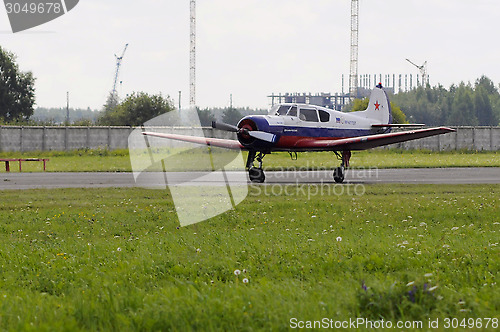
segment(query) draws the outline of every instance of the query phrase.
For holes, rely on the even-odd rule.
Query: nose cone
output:
[[[274,139],[271,143],[259,137],[262,135],[250,135],[249,132],[253,131],[257,131],[263,134],[270,133],[270,128],[269,123],[265,117],[260,115],[252,115],[243,118],[238,124],[238,128],[242,129],[238,133],[238,139],[242,145],[249,148],[260,149],[268,149],[274,145]]]

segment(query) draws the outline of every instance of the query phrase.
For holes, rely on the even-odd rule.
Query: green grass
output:
[[[354,151],[350,162],[352,167],[404,168],[441,167],[500,167],[500,152],[475,152],[463,151],[446,152],[387,150]],[[54,172],[131,172],[130,158],[127,150],[112,151],[104,150],[79,150],[67,152],[50,152],[0,153],[0,158],[41,157],[51,159],[47,164],[47,170]],[[326,168],[333,169],[341,164],[332,152],[315,152],[313,153],[298,153],[298,160],[291,160],[288,153],[274,153],[266,156],[264,160],[264,167],[268,170],[279,170],[285,168],[305,169]],[[33,162],[24,162],[23,167],[23,172],[39,172],[43,170],[41,163]],[[184,154],[180,167],[184,170],[186,164],[196,165],[199,155],[193,154],[193,162],[189,163],[189,154]],[[11,172],[18,172],[18,163],[11,163]],[[4,164],[0,162],[0,172],[5,172]],[[243,159],[246,160],[246,152]]]
[[[284,330],[290,328],[290,319],[306,320],[364,318],[374,320],[420,320],[427,324],[428,318],[439,319],[443,331],[443,318],[499,318],[500,298],[499,277],[500,185],[367,185],[364,195],[352,194],[353,186],[332,186],[288,188],[289,195],[273,196],[261,186],[251,186],[249,197],[235,209],[205,222],[179,228],[169,191],[138,189],[75,189],[3,191],[0,206],[0,330],[60,331],[115,330],[205,330],[209,331]],[[323,196],[307,197],[312,190],[322,189]],[[238,277],[234,273],[236,268],[243,272]]]

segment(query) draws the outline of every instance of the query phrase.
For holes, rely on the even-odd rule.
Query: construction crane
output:
[[[422,77],[422,84],[424,87],[426,86],[428,82],[427,67],[427,61],[425,61],[423,65],[420,66],[408,59],[406,59],[409,63],[413,65],[418,69],[419,69]]]
[[[351,5],[351,38],[350,61],[350,68],[349,85],[350,99],[357,98],[358,94],[358,43],[359,21],[359,0],[352,0]]]
[[[118,81],[120,66],[128,46],[128,43],[126,43],[122,53],[119,57],[115,54],[116,64],[116,70],[115,74],[113,87],[111,95],[113,103],[116,105],[118,101],[118,95],[116,90]]]
[[[190,89],[189,102],[190,108],[194,109],[196,106],[196,0],[191,0],[190,3],[190,79],[189,83],[190,85]]]

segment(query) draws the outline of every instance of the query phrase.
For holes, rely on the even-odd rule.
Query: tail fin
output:
[[[390,102],[386,93],[383,89],[381,83],[372,90],[369,101],[368,107],[365,111],[353,112],[357,115],[370,119],[383,124],[392,124],[392,118]]]

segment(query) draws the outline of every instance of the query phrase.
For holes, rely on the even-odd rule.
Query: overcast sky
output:
[[[70,105],[74,107],[101,109],[112,86],[115,68],[114,54],[120,54],[126,42],[130,44],[122,64],[120,78],[123,82],[118,91],[121,97],[134,91],[168,94],[178,105],[178,90],[182,91],[182,106],[188,106],[189,84],[189,0],[82,0],[75,8],[62,17],[26,32],[12,34],[5,9],[0,9],[0,45],[18,55],[18,63],[23,71],[31,70],[36,78],[36,106],[61,107],[66,105],[66,91],[70,91]],[[283,92],[341,92],[343,73],[348,78],[350,51],[350,0],[197,0],[197,105],[201,107],[227,107],[232,93],[234,106],[269,107],[268,94]],[[500,82],[500,46],[497,39],[500,0],[384,0],[380,1],[360,0],[359,74],[417,74],[418,70],[405,61],[407,57],[419,64],[427,61],[431,85],[440,83],[445,86],[462,81],[473,81],[482,75],[487,75],[496,83]]]

